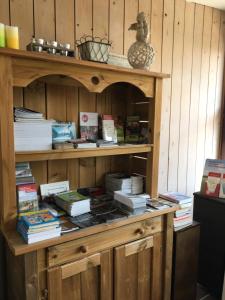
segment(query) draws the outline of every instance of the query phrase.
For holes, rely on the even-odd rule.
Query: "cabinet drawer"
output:
[[[141,238],[158,232],[162,231],[163,224],[162,223],[162,216],[157,217],[134,223],[100,233],[68,242],[59,245],[53,246],[48,248],[47,253],[47,262],[49,267],[55,266],[70,261],[79,259],[91,254],[123,244],[127,242]]]

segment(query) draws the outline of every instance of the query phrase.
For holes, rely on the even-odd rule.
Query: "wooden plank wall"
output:
[[[20,29],[20,45],[23,50],[33,34],[38,37],[74,44],[75,40],[80,38],[83,34],[87,34],[109,38],[113,42],[111,51],[120,54],[126,54],[129,47],[135,38],[135,33],[127,30],[130,24],[135,21],[138,11],[145,11],[151,29],[151,43],[156,51],[156,58],[150,70],[171,73],[171,79],[164,81],[162,115],[160,163],[159,174],[159,191],[178,190],[190,195],[199,188],[205,157],[218,157],[221,119],[222,95],[222,82],[224,62],[224,12],[211,8],[191,3],[187,3],[183,0],[37,0],[0,0],[0,22],[7,24],[18,25]],[[59,117],[63,120],[72,120],[77,121],[77,111],[82,110],[99,110],[111,112],[113,109],[107,96],[86,95],[83,89],[57,87],[38,83],[32,85],[26,89],[15,89],[15,103],[42,111],[49,117]],[[103,161],[94,158],[87,160],[62,162],[58,161],[47,163],[33,163],[33,168],[39,182],[52,181],[69,178],[73,187],[91,185],[102,181],[102,171],[110,169],[108,158]],[[80,106],[79,97],[85,97],[87,101],[84,107]],[[83,175],[78,183],[77,174]],[[89,176],[84,176],[89,169]]]

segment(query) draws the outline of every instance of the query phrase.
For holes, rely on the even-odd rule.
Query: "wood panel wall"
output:
[[[112,52],[120,54],[126,54],[129,47],[135,38],[135,33],[128,30],[129,25],[134,22],[138,11],[145,11],[151,30],[151,42],[156,52],[156,58],[150,70],[166,72],[171,74],[171,79],[164,81],[162,115],[159,184],[159,191],[176,190],[190,195],[199,188],[205,157],[218,157],[221,119],[222,95],[222,84],[224,61],[224,28],[225,14],[219,10],[191,3],[187,3],[183,0],[47,0],[0,0],[0,22],[7,24],[18,25],[20,29],[20,45],[24,50],[32,35],[62,42],[70,42],[73,46],[75,41],[85,34],[109,38],[112,42]],[[63,120],[72,120],[77,121],[77,110],[95,110],[97,105],[107,105],[106,99],[99,99],[95,96],[84,95],[85,91],[81,89],[48,86],[38,83],[26,89],[15,89],[15,103],[42,111],[49,117],[59,117]],[[46,162],[32,164],[39,181],[54,181],[68,177],[71,181],[73,186],[93,184],[101,179],[101,171],[98,175],[98,169],[109,169],[107,160],[100,163],[98,159],[90,159],[88,163],[83,162],[90,172],[83,182],[77,182],[77,174],[83,172],[82,162],[78,165],[76,161],[60,162],[51,162],[46,169]],[[87,98],[87,103],[84,108],[79,106],[79,99],[80,95]],[[96,97],[94,101],[90,97]]]

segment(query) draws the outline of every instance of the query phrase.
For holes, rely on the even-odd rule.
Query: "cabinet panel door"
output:
[[[157,300],[161,299],[161,292],[157,290],[162,288],[160,281],[157,279],[163,280],[157,275],[162,273],[156,269],[162,269],[161,252],[161,238],[151,236],[122,246],[116,247],[114,253],[115,257],[114,261],[115,265],[115,271],[114,275],[115,283],[115,300],[127,299],[132,300]]]
[[[50,269],[48,272],[48,284],[49,300],[97,300],[112,299],[112,252],[109,250],[99,253],[95,254],[80,260],[54,268]]]

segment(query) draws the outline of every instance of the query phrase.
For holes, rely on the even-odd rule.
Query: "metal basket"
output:
[[[107,63],[109,56],[109,51],[111,44],[107,39],[102,39],[98,37],[85,36],[80,38],[81,39],[76,41],[76,44],[78,48],[80,57],[83,60],[94,61],[96,62]]]

